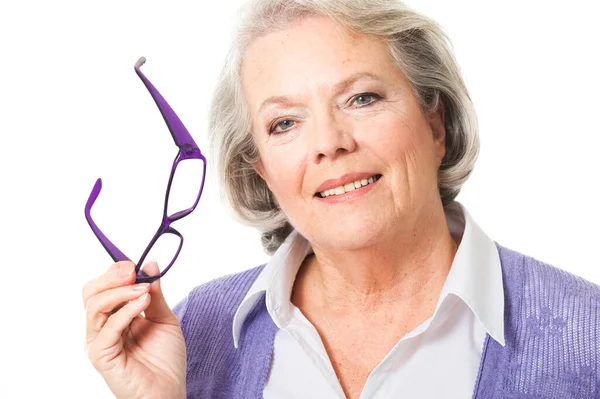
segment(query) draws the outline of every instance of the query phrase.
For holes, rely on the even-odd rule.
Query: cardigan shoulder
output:
[[[475,398],[504,398],[508,397],[531,398],[596,398],[600,396],[600,286],[535,258],[501,246],[497,244],[502,266],[503,283],[505,296],[505,348],[487,337]]]
[[[586,340],[583,345],[578,345],[577,350],[599,352],[587,344],[594,340],[600,341],[600,286],[580,277],[530,256],[499,246],[504,282],[507,310],[504,317],[515,327],[525,327],[521,334],[531,339],[545,337],[561,344],[571,344],[580,339]],[[594,356],[599,362],[600,356]]]
[[[541,288],[550,292],[558,291],[564,294],[572,295],[583,298],[588,297],[600,299],[600,285],[596,284],[585,279],[528,255],[522,254],[514,250],[496,244],[500,255],[503,269],[504,276],[517,276],[526,284],[531,284],[535,283],[539,284]]]
[[[217,321],[220,325],[223,321],[232,321],[234,313],[249,289],[265,266],[265,264],[236,273],[224,276],[211,280],[196,287],[183,299],[173,308],[173,310],[180,322],[184,331],[195,325],[201,321],[205,323],[209,322],[210,326],[214,326]]]
[[[233,382],[239,379],[240,370],[239,355],[233,348],[232,325],[235,312],[249,289],[265,266],[261,265],[241,272],[217,278],[196,287],[182,300],[173,309],[180,322],[186,344],[187,370],[187,385],[188,397],[212,397],[219,398],[232,397],[230,389],[234,386]]]
[[[182,325],[187,322],[194,319],[198,311],[216,309],[217,314],[225,314],[233,312],[241,302],[252,284],[261,272],[265,265],[259,266],[236,273],[217,278],[202,284],[196,287],[184,298],[180,302],[176,304],[173,310]]]

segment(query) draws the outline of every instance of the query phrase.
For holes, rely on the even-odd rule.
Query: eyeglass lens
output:
[[[192,207],[196,201],[202,188],[204,173],[204,163],[201,159],[189,158],[181,161],[177,164],[171,184],[168,198],[167,211],[167,215],[172,215],[175,213],[186,210]]]

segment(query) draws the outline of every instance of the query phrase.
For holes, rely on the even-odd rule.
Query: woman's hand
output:
[[[94,366],[101,374],[116,397],[120,399],[159,398],[185,398],[186,358],[185,344],[179,321],[167,304],[162,294],[159,279],[151,284],[135,284],[134,263],[127,261],[114,263],[106,273],[86,284],[83,290],[83,299],[87,314],[86,348],[88,356]],[[154,262],[148,262],[143,269],[149,276],[159,273],[158,265]],[[143,310],[145,316],[140,315]]]

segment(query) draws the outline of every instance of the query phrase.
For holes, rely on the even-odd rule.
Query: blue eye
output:
[[[372,104],[374,100],[380,98],[379,96],[373,93],[362,93],[355,97],[353,101],[354,102],[360,107],[368,106]]]
[[[360,103],[363,101],[365,101],[363,105],[370,103],[370,101],[369,100],[373,97],[371,96],[367,94],[368,95],[362,95],[356,98],[356,100],[355,100],[358,105],[362,105]]]
[[[269,132],[271,134],[280,134],[285,131],[292,127],[295,122],[291,120],[284,120],[274,124],[270,127]],[[281,127],[282,129],[281,131],[277,132],[275,131],[277,127]]]

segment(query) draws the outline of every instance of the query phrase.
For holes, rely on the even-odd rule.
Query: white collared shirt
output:
[[[496,245],[472,219],[463,205],[455,201],[444,209],[450,232],[454,237],[462,237],[458,249],[443,287],[433,316],[405,335],[369,374],[360,398],[380,399],[396,397],[411,398],[467,398],[472,397],[486,333],[504,347],[504,295],[500,261]],[[241,327],[248,313],[266,290],[266,308],[278,329],[275,338],[271,368],[263,393],[265,399],[346,398],[318,332],[290,300],[295,277],[306,256],[312,252],[310,243],[294,230],[272,257],[248,292],[234,316],[233,323],[234,345],[238,345]]]

